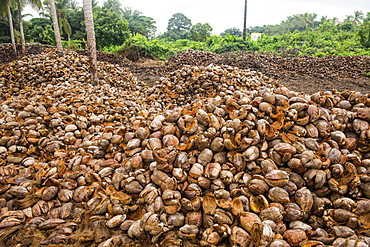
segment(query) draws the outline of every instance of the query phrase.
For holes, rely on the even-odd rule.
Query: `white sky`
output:
[[[228,28],[236,27],[242,30],[243,26],[244,0],[228,0],[224,1],[210,0],[184,0],[180,1],[176,0],[120,0],[122,7],[130,7],[141,12],[146,16],[151,17],[156,21],[157,30],[157,34],[166,32],[168,20],[176,13],[182,13],[190,19],[193,25],[197,23],[209,23],[213,29],[212,33],[218,35]],[[365,14],[370,11],[370,0],[268,0],[249,0],[247,10],[247,27],[254,26],[273,25],[278,24],[289,16],[297,14],[312,13],[318,14],[318,21],[323,15],[329,18],[338,17],[341,22],[347,15],[353,15],[355,11],[361,11]],[[105,0],[98,0],[100,7]],[[80,5],[82,6],[82,0]]]

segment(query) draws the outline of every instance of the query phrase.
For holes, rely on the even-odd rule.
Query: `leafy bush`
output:
[[[370,48],[370,22],[366,22],[359,27],[358,34],[360,38],[360,42],[364,47],[369,48]]]
[[[120,53],[118,52],[122,50],[122,45],[110,45],[112,46],[105,47],[101,49],[103,51],[109,53]]]
[[[145,57],[156,57],[163,60],[167,59],[170,55],[171,52],[170,49],[160,44],[159,40],[155,40],[149,41],[147,38],[140,34],[136,34],[130,37],[131,38],[126,39],[122,46],[118,49],[120,53],[124,52],[126,50],[135,50],[138,54],[138,56]]]
[[[11,42],[9,27],[9,22],[4,19],[0,19],[0,43],[7,43]]]
[[[103,9],[99,7],[95,7],[93,12],[94,18],[94,26],[96,37],[97,37],[96,42],[97,47],[101,49],[101,48],[112,45],[118,45],[122,44],[127,37],[129,37],[130,33],[128,26],[128,22],[120,17],[118,13],[112,12],[106,9]]]
[[[77,40],[72,40],[66,41],[62,40],[62,42],[63,48],[70,49],[84,49],[85,47],[85,41]]]
[[[174,41],[169,41],[161,39],[149,40],[144,36],[137,34],[126,39],[122,46],[111,46],[103,50],[110,52],[118,52],[127,49],[135,49],[142,56],[152,56],[164,60],[181,52],[187,49],[201,50],[220,54],[224,53],[243,52],[252,52],[262,54],[274,54],[287,57],[300,56],[312,56],[317,57],[330,56],[339,56],[370,55],[370,49],[365,47],[368,41],[370,46],[370,31],[365,24],[358,30],[365,30],[362,38],[357,35],[357,31],[345,31],[339,28],[335,25],[321,25],[314,30],[287,32],[283,34],[270,36],[263,34],[261,38],[257,41],[250,41],[250,37],[248,34],[246,42],[240,37],[227,34],[220,36],[214,35],[206,38],[205,42],[194,41],[187,39],[181,39]]]

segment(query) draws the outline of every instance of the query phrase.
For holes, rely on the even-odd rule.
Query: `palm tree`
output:
[[[10,1],[8,0],[0,0],[0,14],[3,16],[8,16],[9,26],[10,30],[11,40],[15,56],[17,56],[17,51],[15,41],[14,29],[13,25],[13,21],[11,12]]]
[[[67,0],[57,0],[56,3],[57,14],[58,22],[60,28],[67,36],[67,40],[69,41],[72,34],[72,29],[67,19],[66,14],[67,11],[70,10],[73,4],[71,1]]]
[[[55,5],[55,4],[54,0],[50,0],[50,7],[52,18],[54,32],[56,44],[58,54],[62,56],[63,54],[63,50],[62,46],[60,33],[58,21]]]
[[[32,8],[39,10],[42,8],[42,5],[40,0],[8,0],[9,4],[10,2],[14,2],[16,5],[18,9],[19,21],[20,30],[21,42],[21,51],[23,55],[25,52],[25,41],[23,27],[22,14],[22,10],[25,4],[27,4],[31,5]]]
[[[243,41],[247,40],[246,39],[246,28],[247,12],[247,0],[245,0],[244,16],[244,20],[243,33]]]
[[[104,9],[108,9],[112,12],[115,12],[119,14],[120,15],[122,15],[123,11],[121,7],[121,3],[117,0],[108,0],[104,1],[102,8]]]
[[[122,15],[123,19],[127,20],[129,29],[132,33],[138,33],[148,38],[153,34],[155,33],[156,29],[155,22],[151,17],[147,17],[141,14],[143,13],[137,10],[133,10],[126,6],[122,12]]]
[[[7,7],[8,11],[9,25],[10,30],[11,40],[15,56],[17,56],[17,50],[15,42],[15,38],[14,31],[13,22],[10,6]]]
[[[316,20],[317,15],[313,13],[307,13],[299,15],[299,19],[303,22],[305,26],[305,30],[308,30],[308,27],[313,25],[315,18]]]
[[[0,0],[0,13],[3,17],[7,12],[7,8],[10,4],[10,1],[8,0]]]
[[[98,85],[98,78],[96,56],[96,48],[95,35],[93,18],[92,11],[92,4],[91,0],[83,0],[83,6],[85,23],[86,27],[87,39],[87,43],[89,54],[90,65],[90,69],[91,81],[92,85]]]
[[[332,17],[334,18],[330,19],[330,23],[333,23],[331,24],[337,25],[339,22],[339,18],[337,17]]]
[[[9,24],[11,20],[11,14],[9,14],[10,10],[10,6],[13,4],[17,6],[19,18],[20,33],[21,39],[22,54],[26,53],[25,52],[25,42],[23,29],[22,14],[22,10],[25,4],[29,4],[33,8],[38,10],[42,8],[41,1],[39,0],[0,0],[0,13],[4,13],[5,8],[6,9],[9,20]],[[10,26],[13,26],[11,22]]]
[[[12,17],[11,12],[9,4],[7,7],[8,11],[9,24],[11,39],[12,44],[15,56],[17,56],[17,51],[16,47],[15,40],[14,30]]]
[[[354,19],[355,25],[361,25],[364,18],[364,15],[362,11],[355,11]]]
[[[355,26],[357,26],[361,25],[362,22],[364,18],[364,15],[362,11],[355,11],[355,15],[350,15],[346,16],[345,20],[342,22],[346,22],[351,23]]]
[[[72,6],[76,4],[75,3],[68,0],[57,0],[55,1],[53,0],[55,8],[57,20],[59,28],[59,33],[60,31],[61,36],[66,35],[67,40],[69,41],[72,34],[72,29],[68,21],[66,16],[66,12],[72,9]],[[43,3],[46,4],[50,3],[49,6],[51,7],[46,7],[44,8],[49,10],[49,13],[40,13],[44,16],[48,18],[53,18],[52,14],[51,5],[51,0],[47,0]]]

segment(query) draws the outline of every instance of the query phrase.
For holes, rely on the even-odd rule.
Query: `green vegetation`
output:
[[[204,24],[198,23],[194,25],[193,25],[190,30],[189,33],[189,39],[195,41],[203,41],[203,43],[206,39],[206,38],[211,36],[212,28],[208,23]]]
[[[242,31],[240,29],[233,27],[234,28],[229,28],[224,31],[219,35],[223,37],[226,36],[227,34],[239,37],[243,36],[242,35]]]
[[[136,10],[132,10],[131,8],[125,8],[122,14],[123,19],[127,20],[127,21],[129,25],[129,29],[132,34],[137,33],[142,35],[148,38],[154,36],[156,31],[155,21],[150,17],[143,16],[142,13]]]
[[[193,49],[217,53],[250,52],[262,54],[274,54],[284,56],[339,56],[370,55],[370,11],[365,16],[361,11],[357,11],[352,15],[348,15],[342,22],[335,18],[329,19],[325,17],[318,18],[317,14],[311,13],[299,14],[288,17],[279,24],[253,27],[248,28],[247,33],[262,33],[262,37],[257,41],[251,41],[249,36],[245,42],[241,38],[242,32],[235,27],[227,29],[219,35],[212,35],[212,27],[207,23],[198,23],[193,26],[191,20],[181,13],[175,13],[168,21],[167,31],[155,37],[156,28],[155,21],[150,17],[145,16],[139,11],[127,7],[123,8],[118,0],[105,0],[100,8],[93,0],[93,10],[97,47],[101,50],[114,53],[136,52],[139,56],[154,57],[165,60],[187,49]],[[73,0],[55,0],[58,18],[61,28],[62,42],[64,47],[74,49],[85,48],[86,34],[82,8]],[[48,6],[48,0],[44,4],[44,13],[39,17],[24,21],[25,38],[27,42],[37,42],[46,44],[55,45],[50,12]],[[0,42],[10,42],[10,34],[7,16],[3,13],[0,17]],[[17,9],[12,9],[14,27],[16,31],[19,26],[17,22]],[[20,42],[19,33],[15,32],[17,42]]]
[[[187,39],[189,36],[189,31],[192,25],[191,20],[187,18],[184,14],[180,13],[176,13],[169,19],[167,28],[167,32],[166,32],[159,37],[159,38],[168,40],[173,41],[175,41],[181,39]]]
[[[113,45],[113,46],[122,44],[122,40],[126,40],[130,36],[129,25],[128,21],[124,19],[120,18],[119,14],[99,7],[94,7],[95,11],[93,12],[94,18],[94,22],[97,48],[100,49]]]
[[[115,51],[124,50],[133,45],[141,47],[142,54],[151,55],[161,59],[165,59],[187,49],[193,49],[217,53],[248,52],[253,52],[261,54],[273,54],[287,57],[292,56],[313,56],[317,57],[330,56],[346,56],[365,55],[370,56],[370,48],[366,47],[366,43],[362,45],[359,37],[355,31],[341,31],[334,27],[324,32],[320,29],[300,32],[296,31],[274,36],[262,35],[262,38],[257,41],[251,41],[247,36],[247,41],[243,41],[242,37],[234,36],[227,34],[223,37],[214,35],[206,38],[204,42],[183,39],[174,41],[168,41],[161,39],[150,40],[138,34],[126,40],[122,46],[115,47]],[[105,51],[114,51],[109,49]],[[369,42],[369,37],[366,42]]]

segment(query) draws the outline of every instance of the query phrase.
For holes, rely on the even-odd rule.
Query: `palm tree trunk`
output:
[[[57,17],[56,11],[55,4],[54,0],[50,0],[50,4],[52,19],[54,32],[56,43],[57,51],[60,56],[63,56],[63,50],[62,46],[60,32]]]
[[[19,23],[20,27],[21,45],[21,50],[23,56],[25,53],[25,41],[23,27],[22,17],[21,6],[19,2],[18,3],[17,5],[18,7]]]
[[[244,20],[243,31],[243,41],[246,41],[246,28],[247,12],[247,0],[245,0],[244,16]]]
[[[12,16],[9,4],[7,8],[8,10],[9,25],[10,29],[11,41],[12,43],[15,56],[17,56],[17,51],[15,41],[14,29],[13,24]]]
[[[92,85],[98,85],[98,78],[96,56],[96,46],[95,35],[93,18],[92,11],[92,4],[91,0],[83,0],[83,6],[85,23],[86,27],[87,39],[87,43],[89,54],[90,65],[90,69],[91,81]]]

